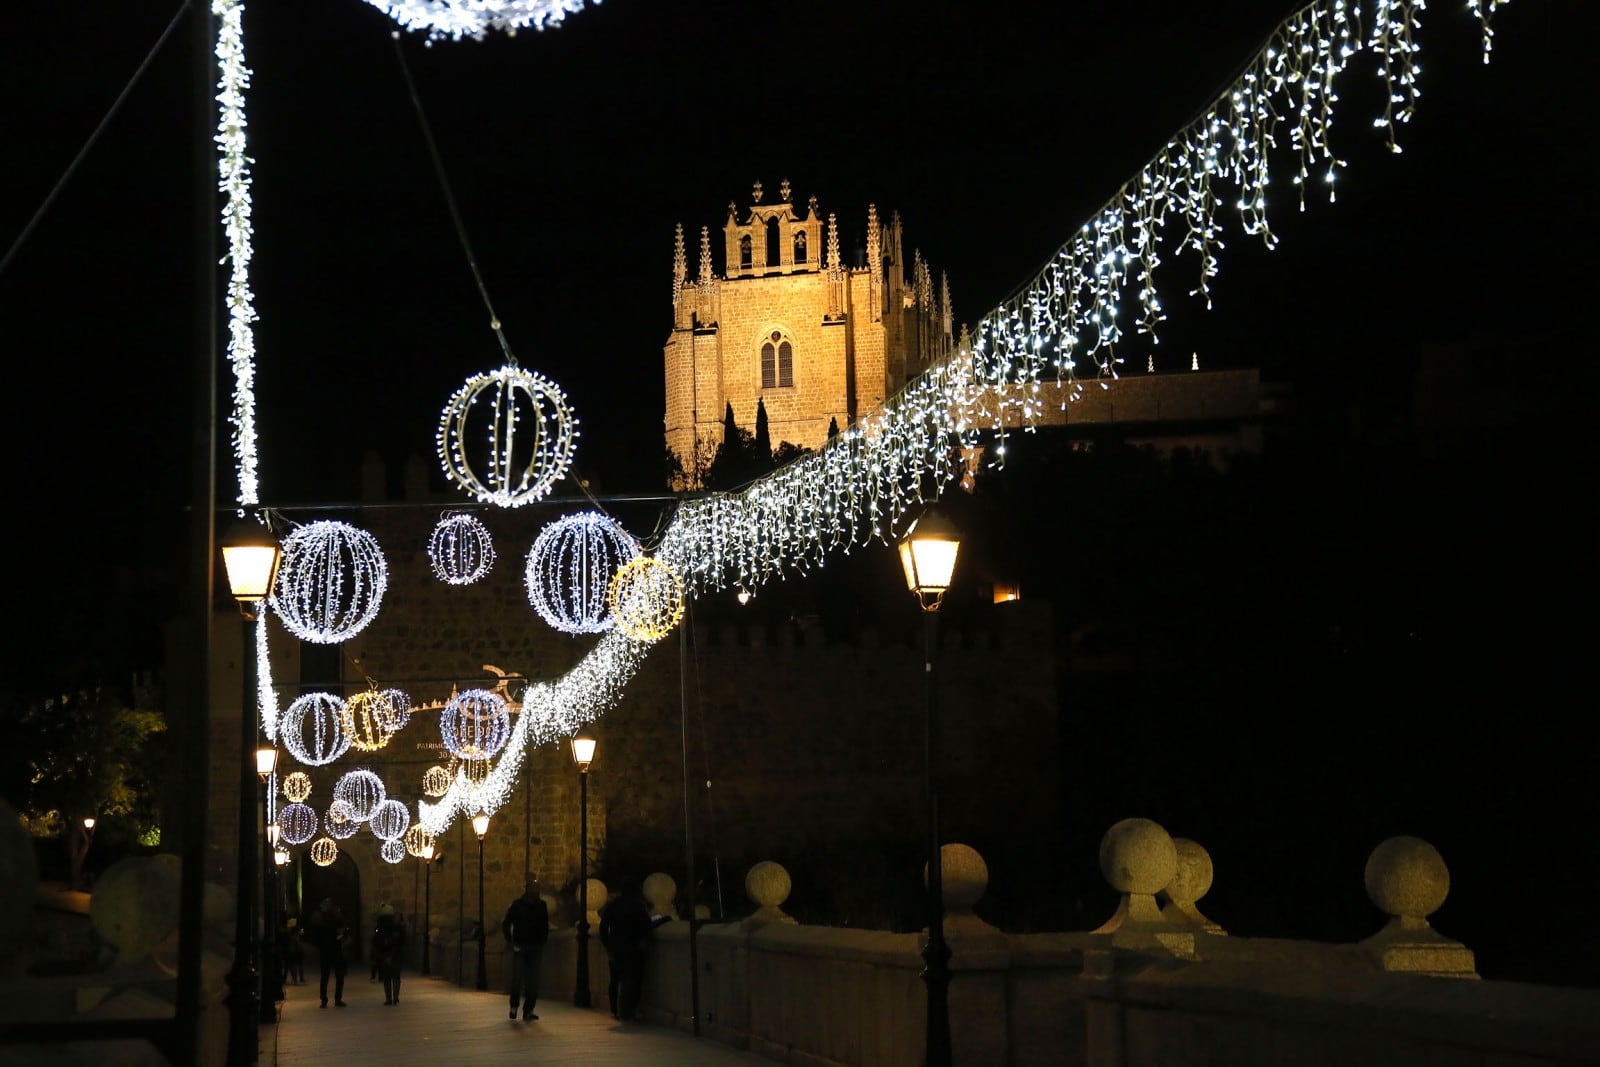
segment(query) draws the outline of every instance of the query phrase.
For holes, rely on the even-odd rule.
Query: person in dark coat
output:
[[[330,896],[324,900],[308,921],[308,928],[319,956],[320,974],[320,1007],[328,1007],[328,984],[331,973],[335,979],[335,1005],[344,1008],[343,992],[347,971],[347,951],[353,934],[343,912]]]
[[[510,1018],[516,1020],[520,1004],[524,1022],[540,1018],[533,1010],[538,994],[542,952],[549,935],[549,918],[548,907],[539,894],[539,881],[531,872],[526,877],[524,894],[512,902],[502,923],[502,930],[511,952],[509,977]]]
[[[400,973],[405,939],[404,927],[391,905],[385,904],[379,910],[372,939],[375,966],[383,983],[385,996],[384,1005],[398,1004],[401,979]]]
[[[617,897],[608,901],[600,912],[599,938],[607,956],[609,969],[608,995],[612,1016],[625,1021],[635,1021],[642,994],[644,958],[655,924],[642,894],[642,882],[631,878]]]

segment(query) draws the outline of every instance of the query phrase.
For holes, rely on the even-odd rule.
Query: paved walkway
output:
[[[382,988],[357,971],[346,982],[346,1008],[319,1009],[314,967],[306,984],[288,986],[277,1026],[262,1026],[260,1067],[404,1067],[411,1064],[484,1064],[641,1065],[661,1067],[770,1067],[776,1062],[670,1028],[642,1023],[621,1023],[610,1017],[603,1003],[595,1010],[576,1009],[570,1005],[570,995],[538,1002],[539,1021],[514,1023],[507,1018],[508,1002],[504,994],[461,989],[440,979],[405,976],[399,1005],[383,1006]]]

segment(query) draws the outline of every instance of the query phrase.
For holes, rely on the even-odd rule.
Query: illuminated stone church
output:
[[[701,228],[698,274],[690,278],[683,227],[676,232],[673,271],[674,326],[664,348],[666,444],[687,474],[678,488],[691,487],[722,439],[726,407],[731,404],[736,424],[747,429],[755,426],[758,402],[765,405],[771,442],[814,449],[826,442],[831,423],[842,429],[879,407],[914,375],[949,352],[953,342],[948,279],[942,276],[936,289],[932,270],[918,251],[907,257],[899,214],[882,224],[873,205],[867,206],[860,262],[847,267],[840,254],[840,229],[836,214],[821,215],[815,196],[799,211],[784,179],[777,200],[767,201],[759,181],[743,217],[731,201],[723,225],[721,274],[716,273],[709,226]]]

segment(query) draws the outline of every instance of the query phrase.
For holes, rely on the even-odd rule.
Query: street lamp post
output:
[[[928,939],[922,953],[925,965],[921,974],[927,989],[925,1060],[926,1067],[950,1067],[952,1059],[948,1007],[949,964],[950,952],[943,931],[942,862],[939,828],[937,777],[940,759],[939,738],[935,708],[934,662],[937,645],[937,615],[943,596],[950,585],[960,541],[959,534],[951,522],[931,506],[909,528],[899,542],[899,551],[909,590],[916,593],[923,609],[925,624],[925,783],[927,822],[927,847]]]
[[[261,973],[259,1019],[261,1023],[275,1024],[277,1020],[277,1002],[283,998],[282,963],[277,947],[278,915],[276,887],[276,866],[273,860],[278,828],[275,822],[268,822],[262,837]],[[278,751],[272,747],[263,747],[256,750],[256,771],[261,784],[261,803],[263,813],[267,810],[267,785],[275,769]]]
[[[228,977],[230,1021],[227,1063],[232,1067],[242,1067],[256,1062],[258,1053],[258,980],[254,913],[256,825],[257,802],[255,660],[252,626],[258,619],[261,607],[271,590],[281,553],[277,544],[264,528],[249,524],[235,527],[221,546],[230,591],[243,618],[241,652],[242,699],[240,719],[240,764],[235,937],[235,961]]]
[[[421,974],[426,977],[431,975],[430,943],[431,903],[431,874],[435,853],[435,844],[429,840],[421,847],[421,856],[424,866],[424,902],[422,922],[422,951]]]
[[[596,750],[596,740],[581,730],[571,741],[573,757],[580,774],[580,846],[579,915],[577,926],[577,956],[574,1006],[587,1009],[592,1006],[590,984],[588,949],[589,934],[587,884],[587,776]]]
[[[490,816],[487,812],[480,812],[472,817],[473,827],[478,839],[478,924],[477,949],[478,963],[476,989],[487,990],[486,957],[486,937],[484,897],[484,874],[483,847],[489,824]]]

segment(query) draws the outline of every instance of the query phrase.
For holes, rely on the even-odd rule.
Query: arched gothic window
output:
[[[740,238],[740,267],[747,269],[751,267],[753,260],[752,241],[750,236],[747,234]]]
[[[805,230],[801,230],[795,233],[793,247],[794,252],[793,261],[797,264],[803,264],[807,262],[807,243]]]
[[[780,247],[780,233],[778,220],[775,216],[767,218],[766,227],[766,261],[769,266],[778,264],[781,258]]]
[[[793,345],[779,330],[773,330],[762,344],[761,351],[761,376],[763,389],[780,388],[788,388],[793,386]]]

